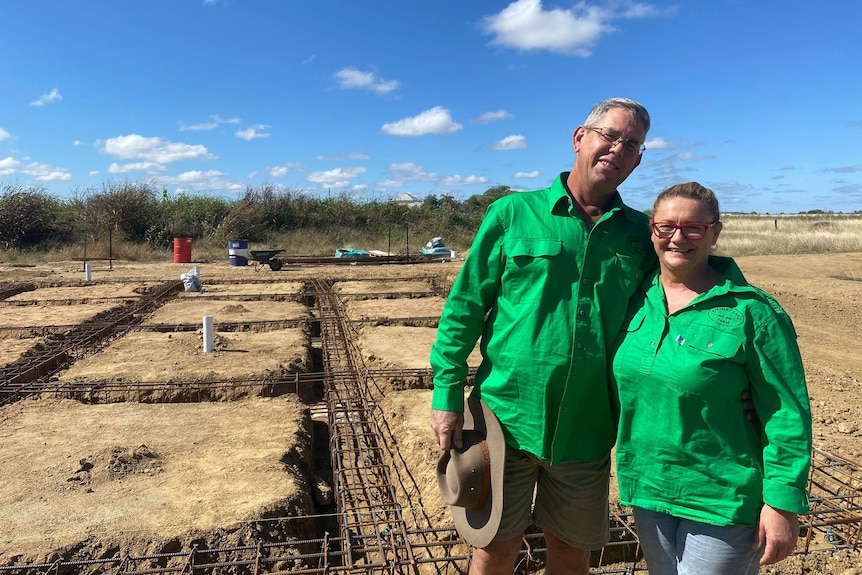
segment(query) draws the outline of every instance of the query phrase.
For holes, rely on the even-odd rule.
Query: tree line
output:
[[[513,191],[507,186],[498,186],[460,202],[449,195],[429,195],[416,207],[389,200],[359,201],[343,193],[335,197],[318,198],[295,190],[284,190],[266,184],[256,188],[249,187],[239,199],[229,199],[198,194],[171,194],[147,182],[104,183],[101,189],[78,194],[66,199],[53,196],[40,187],[20,185],[4,185],[0,194],[0,248],[16,250],[30,249],[39,250],[56,249],[81,241],[99,241],[109,237],[147,245],[157,249],[169,248],[175,236],[220,242],[241,238],[262,243],[280,233],[313,230],[318,233],[343,234],[345,230],[384,236],[393,229],[411,229],[421,237],[435,235],[453,238],[453,245],[469,245],[488,205],[494,200]]]

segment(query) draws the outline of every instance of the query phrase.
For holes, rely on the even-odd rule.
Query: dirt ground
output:
[[[29,400],[0,408],[0,470],[0,565],[64,555],[95,556],[112,548],[130,552],[157,552],[172,541],[252,542],[257,518],[288,516],[296,519],[295,537],[308,532],[304,512],[321,493],[311,455],[312,411],[292,394],[272,398],[246,397],[212,403],[143,404],[134,402],[91,405],[56,399]],[[334,278],[350,319],[380,319],[355,326],[355,342],[369,368],[425,368],[436,329],[427,325],[389,325],[386,319],[438,317],[444,301],[440,296],[424,295],[440,279],[452,281],[459,267],[457,262],[402,266],[330,266],[273,272],[204,262],[199,265],[203,292],[184,296],[148,320],[155,323],[190,322],[210,313],[216,318],[217,344],[214,354],[201,353],[201,333],[132,332],[59,376],[61,380],[105,380],[161,381],[199,377],[246,377],[271,371],[292,373],[309,368],[310,335],[295,327],[220,333],[217,322],[307,318],[308,309],[290,299],[308,278]],[[772,293],[790,314],[799,334],[813,412],[815,447],[854,461],[862,461],[862,254],[742,257],[737,260],[750,281]],[[178,278],[190,265],[115,263],[93,268],[93,282],[84,284],[81,263],[63,262],[29,267],[0,265],[0,286],[23,282],[60,284],[17,295],[18,304],[3,304],[0,327],[21,329],[0,332],[0,361],[9,362],[41,337],[23,327],[76,323],[101,310],[111,296],[123,300],[140,296],[125,281],[149,285],[158,280]],[[433,521],[448,521],[434,486],[433,465],[437,455],[427,424],[430,396],[427,390],[398,391],[382,382],[381,407],[396,435],[395,441],[420,490],[426,516]],[[769,574],[862,575],[862,551],[837,550],[792,557],[760,572]],[[365,299],[363,293],[414,292],[415,297]],[[50,300],[78,299],[77,305],[51,305]],[[265,305],[262,295],[277,301]]]

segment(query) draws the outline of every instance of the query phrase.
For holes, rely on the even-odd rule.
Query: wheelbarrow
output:
[[[272,271],[277,271],[281,269],[282,265],[282,261],[277,256],[285,250],[281,249],[273,249],[271,250],[250,250],[249,253],[250,258],[255,262],[255,269],[256,271],[265,265],[268,265]]]

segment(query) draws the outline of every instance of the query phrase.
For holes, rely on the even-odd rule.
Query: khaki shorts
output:
[[[520,451],[507,446],[504,482],[504,497],[501,524],[494,541],[507,540],[520,535],[533,523],[575,548],[586,550],[599,550],[609,541],[609,516],[608,493],[610,470],[610,454],[600,459],[586,462],[576,461],[567,461],[555,466],[524,451]]]

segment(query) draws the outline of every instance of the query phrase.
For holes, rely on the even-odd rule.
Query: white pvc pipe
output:
[[[212,352],[214,346],[213,319],[213,315],[205,315],[203,318],[203,351],[206,353]]]
[[[85,281],[90,283],[91,279],[91,265],[89,262],[85,262],[84,266],[85,276]]]

